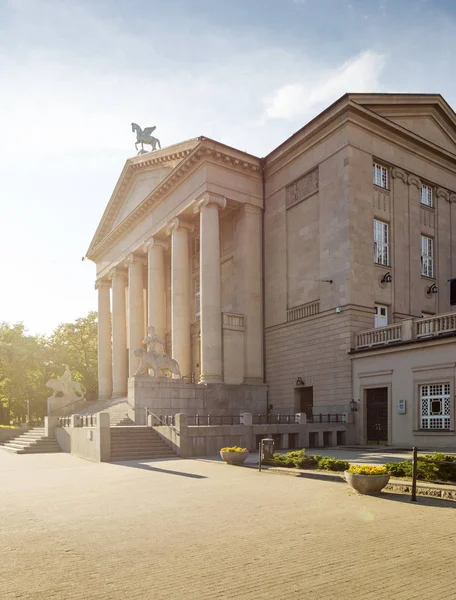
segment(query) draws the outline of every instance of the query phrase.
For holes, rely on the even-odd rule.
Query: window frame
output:
[[[423,183],[421,187],[420,198],[420,202],[423,206],[427,206],[429,208],[434,208],[434,200],[433,187],[427,184]],[[428,193],[423,195],[423,193],[426,189]],[[427,196],[427,201],[426,201],[423,201],[423,197],[425,197],[425,200]]]
[[[434,238],[421,234],[420,254],[421,270],[421,276],[433,279],[435,278],[435,268],[434,261],[435,253]],[[424,245],[427,245],[426,252],[424,252]]]
[[[389,309],[388,305],[377,303],[374,304],[375,309],[374,320],[374,328],[376,328],[385,327],[389,325]],[[386,323],[382,325],[376,325],[377,317],[382,317],[382,316],[386,317]],[[385,315],[379,315],[377,314],[377,310],[378,308],[380,312],[383,309],[385,309]]]
[[[373,164],[373,184],[380,188],[388,190],[389,188],[389,178],[388,167],[374,161]],[[380,174],[378,177],[378,172]]]
[[[374,263],[384,266],[391,266],[389,260],[390,255],[389,250],[389,223],[374,218]],[[382,225],[382,238],[384,238],[386,233],[386,241],[377,241],[377,233],[378,229],[377,224]]]
[[[419,417],[419,430],[429,432],[447,432],[452,430],[453,410],[451,383],[450,381],[437,381],[435,382],[423,382],[418,385]],[[437,401],[441,402],[441,407],[440,414],[432,414],[432,401]],[[423,400],[427,400],[429,404],[423,416]],[[441,386],[441,393],[432,393],[432,389]],[[428,393],[423,395],[423,388],[427,388]],[[441,426],[431,426],[440,422]]]

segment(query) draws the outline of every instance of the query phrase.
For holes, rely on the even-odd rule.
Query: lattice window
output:
[[[450,387],[450,383],[438,383],[436,384],[426,384],[420,386],[420,413],[421,429],[434,430],[449,430],[451,423],[451,410]]]
[[[434,277],[434,239],[421,235],[421,275],[432,278]]]
[[[378,264],[389,265],[389,239],[388,224],[374,219],[374,262]]]
[[[373,166],[373,183],[378,186],[387,189],[388,187],[388,173],[387,168],[378,164],[374,163]]]
[[[421,190],[421,203],[427,206],[432,207],[433,205],[433,191],[431,186],[425,185],[423,183]]]
[[[194,280],[194,291],[195,313],[195,320],[198,321],[200,320],[200,280],[199,278]]]

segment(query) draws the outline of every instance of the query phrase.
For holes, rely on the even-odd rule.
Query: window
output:
[[[388,233],[388,224],[374,219],[374,262],[378,264],[387,265],[389,264]]]
[[[375,305],[375,319],[374,324],[376,328],[379,327],[383,327],[388,325],[388,310],[387,306],[383,305]]]
[[[433,262],[434,252],[433,246],[434,240],[431,238],[421,235],[421,275],[432,278],[434,277],[434,266]]]
[[[421,429],[440,430],[450,430],[451,412],[450,387],[450,383],[438,383],[436,384],[428,384],[420,386],[420,411]]]
[[[373,165],[373,183],[378,186],[387,189],[388,187],[388,175],[387,168],[375,163]]]
[[[422,185],[421,192],[421,203],[427,206],[432,207],[433,205],[433,200],[432,187],[427,185]]]
[[[195,312],[195,320],[198,321],[200,320],[200,279],[195,279],[194,282],[194,290]]]

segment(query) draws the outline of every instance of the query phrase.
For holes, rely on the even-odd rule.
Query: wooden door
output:
[[[368,389],[366,393],[367,421],[367,441],[379,444],[382,442],[386,444],[388,441],[388,388],[378,388]]]

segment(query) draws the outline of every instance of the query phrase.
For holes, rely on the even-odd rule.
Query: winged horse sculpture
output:
[[[140,126],[136,123],[132,123],[132,132],[136,132],[136,140],[135,147],[137,151],[138,144],[141,144],[141,149],[138,154],[143,154],[147,152],[144,149],[144,144],[148,144],[152,146],[151,151],[157,150],[157,145],[160,150],[161,148],[160,141],[156,138],[151,135],[156,128],[156,126],[151,127],[147,127],[142,130]]]

